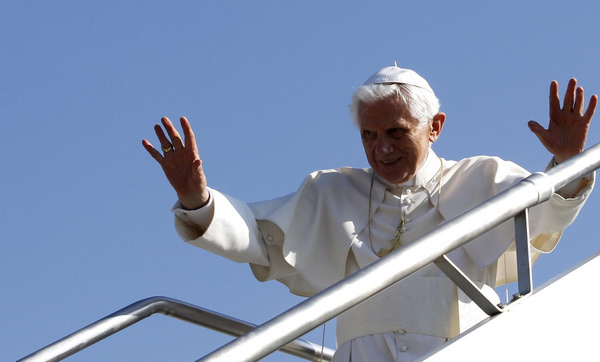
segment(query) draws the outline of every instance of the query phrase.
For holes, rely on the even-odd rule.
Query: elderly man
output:
[[[477,156],[456,162],[438,157],[429,146],[440,137],[446,117],[439,109],[439,102],[427,81],[413,71],[392,66],[384,68],[371,77],[354,93],[351,110],[371,169],[342,168],[315,172],[308,176],[295,193],[270,201],[248,204],[208,188],[192,130],[186,118],[181,119],[185,143],[167,117],[161,120],[167,135],[159,125],[154,126],[164,154],[144,140],[144,147],[161,166],[180,199],[173,209],[177,232],[187,242],[237,262],[250,263],[253,272],[260,281],[275,279],[287,285],[292,293],[310,296],[408,243],[434,228],[515,184],[530,174],[513,163],[494,157]],[[434,349],[481,320],[484,314],[436,266],[430,265],[338,317],[336,361],[411,361]],[[549,168],[583,151],[588,130],[597,102],[597,96],[593,95],[584,113],[584,90],[572,79],[568,84],[562,108],[559,99],[557,82],[550,85],[550,123],[547,130],[534,121],[529,123],[530,128],[553,155]],[[499,283],[511,279],[514,273],[510,261],[503,260],[514,238],[511,222],[506,222],[448,255],[486,294],[495,296],[494,287]],[[593,187],[594,175],[588,175],[553,195],[547,202],[532,209],[530,215],[531,241],[534,259],[541,253],[551,251],[558,241],[563,229],[573,221]]]

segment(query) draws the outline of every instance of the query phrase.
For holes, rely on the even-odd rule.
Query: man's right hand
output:
[[[183,207],[189,210],[197,209],[205,205],[209,200],[209,194],[205,175],[203,171],[202,164],[198,151],[193,131],[188,120],[182,116],[180,120],[182,129],[184,134],[185,144],[170,120],[164,116],[161,120],[163,126],[167,133],[167,136],[161,126],[157,124],[154,128],[162,149],[163,153],[154,148],[150,142],[144,139],[142,143],[144,147],[148,152],[160,165],[173,188],[174,188]]]

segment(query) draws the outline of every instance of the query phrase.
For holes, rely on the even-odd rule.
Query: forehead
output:
[[[368,127],[376,127],[387,128],[397,126],[409,127],[410,126],[419,124],[416,120],[412,118],[405,105],[402,101],[395,98],[388,98],[369,104],[361,104],[358,108],[358,115],[359,125],[361,128]]]

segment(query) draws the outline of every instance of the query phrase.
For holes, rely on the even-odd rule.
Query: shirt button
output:
[[[403,329],[401,329],[397,331],[400,335],[403,335],[407,332]]]
[[[273,241],[273,239],[274,239],[272,235],[269,235],[266,237],[267,241]]]
[[[402,352],[406,352],[408,349],[408,347],[406,346],[402,346],[401,348],[400,346],[400,351]]]
[[[412,189],[408,188],[407,187],[404,191],[405,194],[410,194],[412,193]]]

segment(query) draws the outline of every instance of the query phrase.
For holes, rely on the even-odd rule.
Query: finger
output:
[[[185,140],[185,145],[191,149],[197,156],[198,153],[197,144],[196,142],[194,133],[189,122],[186,117],[181,117],[180,120],[181,126],[184,134]]]
[[[203,175],[202,162],[200,159],[195,159],[192,164],[192,168],[195,172],[192,172],[192,177],[193,181],[197,184],[199,184],[204,181],[202,180]]]
[[[560,110],[559,88],[558,83],[557,81],[553,81],[550,86],[549,99],[550,108],[551,112],[555,110]]]
[[[170,141],[166,136],[161,126],[157,124],[154,127],[155,132],[159,140],[162,149],[167,149],[172,146],[171,142]]]
[[[542,126],[537,122],[532,120],[528,122],[528,125],[530,129],[538,138],[542,144],[546,147],[547,145],[547,139],[548,131]]]
[[[577,80],[575,78],[571,78],[568,84],[563,103],[563,110],[572,110],[575,94],[575,89],[577,84]]]
[[[183,143],[179,134],[176,129],[172,123],[167,117],[163,117],[161,120],[165,129],[167,132],[175,149],[178,149],[183,148]]]
[[[163,158],[159,151],[158,151],[154,148],[150,142],[144,139],[142,142],[143,146],[147,151],[158,163],[162,165]]]
[[[584,115],[586,122],[591,122],[593,116],[598,103],[598,97],[597,95],[593,95],[590,99],[590,101],[587,109]]]
[[[584,91],[582,87],[577,87],[576,92],[575,98],[575,102],[573,107],[573,111],[578,115],[582,115],[583,114],[584,100]]]

